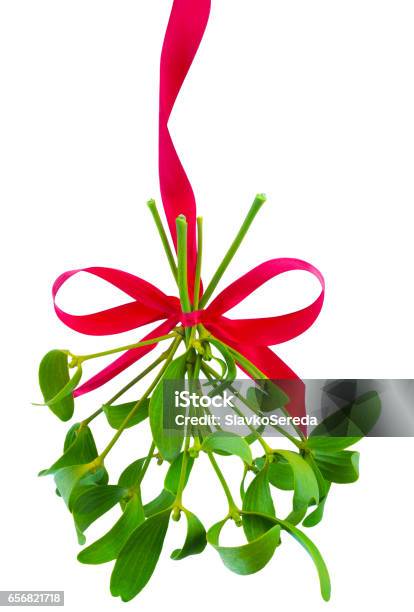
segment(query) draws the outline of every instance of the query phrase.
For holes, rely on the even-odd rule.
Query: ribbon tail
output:
[[[271,380],[272,380],[287,394],[291,401],[286,405],[286,409],[292,417],[302,417],[306,416],[305,398],[305,385],[298,375],[279,357],[270,349],[266,347],[249,347],[243,346],[236,349],[250,361],[264,374]],[[307,430],[307,426],[299,426],[306,436]]]
[[[196,203],[192,187],[174,146],[168,127],[168,122],[177,97],[199,47],[209,18],[211,0],[174,0],[165,36],[161,55],[160,70],[159,143],[159,176],[161,193],[164,209],[175,247],[176,245],[176,217],[180,214],[185,214],[188,224],[188,263],[189,285],[191,292],[196,260]]]
[[[270,348],[251,345],[242,345],[235,342],[226,335],[220,333],[220,328],[215,326],[209,325],[210,329],[218,339],[220,339],[247,359],[269,379],[274,381],[286,394],[290,398],[290,402],[285,407],[290,416],[302,418],[306,416],[305,396],[305,385],[298,375],[279,357]],[[236,359],[237,364],[250,378],[255,379],[243,367]],[[307,425],[298,425],[302,432],[307,435]]]
[[[88,380],[79,387],[73,393],[74,397],[78,397],[94,390],[100,387],[111,380],[120,373],[136,362],[155,348],[157,344],[150,345],[128,350],[113,362]],[[140,340],[143,341],[167,334],[174,328],[177,322],[176,317],[168,319]]]
[[[291,417],[306,417],[305,394],[305,385],[302,381],[285,362],[270,349],[266,347],[241,346],[237,347],[233,347],[250,361],[264,374],[286,393],[291,400],[285,407]],[[307,434],[307,425],[298,425],[306,437]],[[243,367],[238,363],[239,367],[244,371]],[[246,372],[252,379],[252,376]]]

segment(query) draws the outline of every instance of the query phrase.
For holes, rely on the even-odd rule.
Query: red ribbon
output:
[[[80,272],[86,272],[107,281],[131,297],[134,301],[99,312],[87,315],[74,315],[66,313],[55,304],[55,311],[60,320],[73,330],[90,335],[106,335],[120,333],[162,320],[164,321],[141,340],[145,340],[167,334],[180,322],[187,327],[201,322],[211,334],[233,348],[248,359],[269,378],[279,380],[282,387],[286,386],[286,379],[296,380],[296,384],[286,389],[295,394],[287,408],[292,416],[301,416],[305,414],[301,388],[297,384],[298,378],[288,366],[268,348],[298,336],[311,326],[319,314],[324,299],[324,281],[320,272],[309,263],[296,259],[282,258],[267,261],[254,268],[222,291],[205,309],[190,313],[182,313],[179,300],[176,296],[168,296],[153,285],[136,276],[113,268],[94,267],[65,272],[53,284],[53,298],[68,278]],[[322,289],[317,299],[307,307],[289,314],[271,317],[247,319],[230,319],[224,315],[267,281],[283,273],[294,270],[302,270],[312,273],[320,282]],[[73,395],[78,396],[98,388],[151,351],[157,345],[149,345],[129,350],[77,389]]]
[[[165,294],[153,285],[134,275],[113,268],[93,267],[65,272],[53,284],[53,296],[56,314],[71,329],[88,335],[105,335],[121,333],[154,322],[163,321],[141,340],[146,340],[168,334],[180,321],[186,328],[201,322],[212,335],[230,346],[249,360],[270,379],[277,379],[290,396],[291,402],[287,407],[292,417],[305,415],[303,384],[297,376],[269,347],[294,338],[310,327],[320,313],[324,297],[324,281],[320,272],[310,264],[298,259],[283,258],[270,260],[261,264],[234,282],[217,296],[204,310],[182,314],[179,299]],[[176,99],[202,39],[210,12],[210,0],[175,0],[167,28],[161,57],[160,76],[159,159],[160,185],[164,208],[173,240],[176,246],[175,218],[181,213],[185,215],[188,223],[188,245],[189,279],[192,280],[197,254],[195,233],[196,207],[193,190],[175,150],[168,128],[168,121]],[[224,315],[267,281],[279,275],[294,270],[302,270],[313,274],[321,284],[321,293],[313,303],[303,309],[281,316],[247,319],[230,319]],[[66,280],[79,272],[86,272],[107,281],[132,298],[133,302],[88,315],[71,315],[60,309],[55,302],[57,292]],[[129,350],[78,388],[73,395],[79,396],[98,388],[154,349],[155,344]],[[289,379],[296,384],[289,385]]]
[[[184,214],[188,224],[188,267],[190,292],[193,284],[196,256],[196,205],[193,190],[174,147],[168,127],[168,122],[177,97],[199,47],[207,25],[211,6],[210,0],[174,0],[161,54],[160,71],[159,142],[159,180],[164,209],[173,241],[176,247],[176,217],[180,214]]]

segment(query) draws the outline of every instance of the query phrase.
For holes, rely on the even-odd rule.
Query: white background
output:
[[[157,139],[158,58],[171,2],[3,0],[0,5],[0,158],[2,218],[1,259],[2,292],[1,491],[1,589],[65,589],[67,610],[138,608],[147,612],[164,606],[187,611],[229,607],[242,611],[261,608],[322,610],[315,571],[305,552],[286,536],[271,563],[261,573],[244,579],[228,572],[213,549],[179,563],[168,560],[168,553],[183,539],[183,526],[174,524],[152,581],[134,603],[124,605],[109,595],[110,566],[86,567],[76,561],[77,546],[74,531],[62,502],[54,495],[52,480],[35,476],[58,456],[66,427],[45,409],[29,405],[40,398],[35,378],[39,358],[52,347],[70,348],[75,352],[89,352],[117,345],[118,338],[93,339],[73,333],[57,321],[51,306],[50,285],[64,269],[104,264],[137,273],[170,293],[174,288],[144,201],[158,196]],[[327,280],[326,306],[313,329],[277,350],[303,377],[413,377],[412,207],[413,203],[414,13],[412,2],[371,0],[325,1],[215,0],[205,40],[179,99],[171,123],[173,137],[195,189],[200,214],[205,218],[205,278],[209,278],[257,191],[267,192],[269,199],[221,286],[260,262],[275,255],[306,258],[322,270]],[[328,607],[336,612],[382,606],[403,611],[412,609],[412,444],[412,440],[372,439],[361,442],[361,478],[357,484],[334,488],[323,523],[310,533],[325,556],[332,575],[333,597]],[[305,274],[295,273],[259,292],[237,310],[245,315],[279,313],[307,304],[318,289]],[[186,501],[209,526],[223,515],[226,501],[204,462],[193,475]],[[61,303],[79,314],[122,302],[120,296],[94,280],[78,278],[62,294]],[[148,431],[128,432],[107,463],[114,476],[147,448]],[[87,416],[122,383],[117,383],[77,401],[78,419]],[[101,448],[110,434],[104,423],[95,422],[96,437]],[[237,484],[241,470],[238,463],[229,459],[226,474]],[[154,468],[148,484],[156,494],[162,478]],[[91,542],[117,514],[91,528]],[[133,332],[120,336],[119,344],[138,338]]]

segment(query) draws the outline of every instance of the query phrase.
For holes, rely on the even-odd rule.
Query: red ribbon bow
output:
[[[183,314],[178,297],[168,296],[150,283],[126,272],[110,268],[94,267],[66,272],[55,281],[53,288],[53,298],[68,278],[79,272],[86,272],[107,281],[134,299],[133,302],[88,315],[72,315],[65,312],[55,304],[55,311],[60,320],[73,330],[90,335],[104,335],[120,333],[151,323],[162,320],[164,321],[141,340],[146,340],[167,334],[180,322],[187,327],[201,322],[211,334],[233,348],[252,362],[263,374],[272,379],[281,379],[281,387],[286,379],[299,379],[287,365],[267,347],[295,338],[310,327],[317,317],[322,307],[324,295],[324,281],[319,271],[310,264],[297,259],[283,258],[264,262],[241,277],[221,292],[204,310]],[[230,319],[224,315],[267,281],[281,274],[293,270],[303,270],[312,273],[320,282],[323,291],[311,305],[292,313],[271,317],[248,319]],[[74,394],[78,396],[98,388],[151,351],[157,345],[149,345],[129,350],[77,389]],[[292,416],[303,416],[305,407],[299,397],[292,398],[288,409]],[[300,389],[296,384],[292,389]]]
[[[287,407],[292,417],[305,415],[303,384],[298,385],[299,377],[268,347],[294,338],[310,327],[320,313],[324,297],[324,281],[320,272],[310,264],[298,259],[283,258],[270,260],[259,265],[237,280],[219,294],[205,309],[190,313],[182,313],[178,297],[168,296],[152,284],[127,272],[105,267],[93,267],[65,272],[53,284],[53,299],[68,278],[81,271],[97,276],[110,283],[131,297],[134,301],[96,313],[81,316],[68,314],[59,308],[54,300],[56,315],[71,329],[88,335],[104,335],[120,333],[158,321],[164,321],[141,340],[146,340],[168,334],[180,321],[186,328],[200,322],[212,335],[230,346],[249,360],[268,378],[279,380],[281,387],[288,391],[291,401]],[[160,185],[164,208],[173,240],[176,246],[176,216],[184,214],[188,223],[188,258],[189,282],[193,277],[197,253],[195,235],[196,206],[192,188],[176,152],[168,128],[168,121],[177,96],[199,46],[209,17],[210,0],[175,0],[166,32],[161,58],[160,83],[159,160]],[[234,320],[223,315],[272,278],[293,270],[303,270],[311,273],[319,280],[322,290],[317,299],[306,308],[281,316]],[[73,395],[78,396],[98,388],[151,351],[156,344],[128,350],[113,362],[78,388]],[[286,380],[291,379],[295,384],[289,387]]]

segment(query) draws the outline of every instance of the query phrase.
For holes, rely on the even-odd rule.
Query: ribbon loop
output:
[[[213,322],[216,333],[220,333],[220,329],[236,342],[241,343],[249,343],[261,346],[269,346],[281,343],[294,338],[306,331],[314,322],[318,316],[322,307],[324,298],[324,280],[322,274],[312,265],[302,260],[290,258],[271,259],[259,265],[238,279],[221,292],[207,309],[207,320]],[[311,273],[319,280],[321,287],[321,293],[313,303],[306,307],[292,313],[271,317],[234,320],[221,315],[238,304],[269,280],[283,273],[295,270],[303,270]],[[219,320],[219,326],[215,322]]]
[[[55,311],[59,319],[66,325],[77,332],[89,335],[110,335],[124,332],[160,320],[165,319],[179,311],[179,301],[176,297],[168,296],[152,284],[138,277],[126,272],[111,268],[101,267],[90,267],[86,268],[67,271],[58,277],[52,287],[52,293]],[[134,301],[102,311],[87,315],[74,315],[64,312],[56,303],[56,297],[59,290],[68,279],[81,272],[85,272],[100,278],[111,284],[134,299]]]
[[[257,289],[268,281],[286,272],[302,270],[313,274],[319,281],[322,287],[322,296],[324,288],[324,280],[322,274],[311,264],[305,261],[294,258],[279,258],[269,260],[260,264],[232,283],[217,296],[209,306],[209,312],[221,315],[236,306]]]

